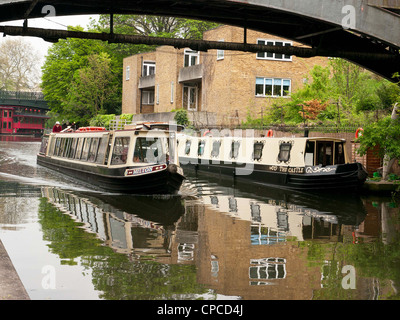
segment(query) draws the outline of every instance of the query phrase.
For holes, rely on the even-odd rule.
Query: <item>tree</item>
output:
[[[144,15],[114,15],[114,32],[125,34],[133,34],[145,36],[150,36],[174,38],[193,39],[202,39],[203,33],[205,31],[214,28],[220,24],[196,20],[164,16]],[[98,28],[103,31],[110,29],[110,19],[108,15],[101,15],[97,27]]]
[[[88,115],[93,115],[93,112],[107,112],[114,113],[120,109],[120,103],[122,95],[122,84],[120,80],[122,77],[122,58],[108,53],[109,49],[106,43],[100,41],[68,38],[55,43],[49,50],[44,64],[42,68],[42,82],[41,86],[46,99],[53,112],[59,114],[61,119],[72,121],[81,122],[88,119]],[[88,94],[84,94],[82,89],[85,82],[92,95],[94,91],[94,85],[104,89],[104,77],[100,77],[94,76],[93,72],[101,63],[104,67],[105,60],[107,60],[108,87],[113,87],[112,91],[106,88],[107,93],[113,93],[99,98],[98,94],[91,97],[97,101],[90,101]],[[92,82],[88,83],[89,78]]]
[[[302,109],[302,110],[298,112],[301,114],[304,119],[308,119],[315,120],[317,117],[321,112],[321,111],[325,110],[328,104],[327,102],[323,103],[319,100],[317,99],[313,99],[305,102],[301,105]]]
[[[111,57],[106,53],[101,51],[101,53],[88,56],[88,65],[75,71],[73,80],[67,96],[69,102],[66,108],[69,112],[80,119],[84,119],[88,122],[95,114],[103,114],[107,112],[107,103],[113,102],[111,97],[115,97],[116,89],[113,85],[113,74],[111,66]]]
[[[37,68],[40,59],[38,53],[36,52],[31,44],[20,38],[5,39],[0,46],[0,90],[23,91],[35,90],[39,82],[39,69]]]
[[[392,115],[371,123],[364,127],[363,135],[358,138],[357,142],[359,142],[360,146],[356,153],[364,156],[370,148],[374,148],[375,146],[379,146],[378,156],[384,159],[383,179],[387,179],[386,178],[394,159],[400,159],[400,120],[398,116],[398,108],[396,103],[393,109]]]

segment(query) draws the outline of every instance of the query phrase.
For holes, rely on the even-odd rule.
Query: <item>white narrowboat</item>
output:
[[[176,145],[176,132],[161,130],[137,130],[136,128],[128,130],[110,131],[97,127],[85,127],[73,132],[52,133],[43,137],[41,148],[37,156],[37,163],[41,165],[82,180],[99,189],[111,192],[137,194],[174,194],[179,190],[184,179],[183,171],[179,164],[179,160]]]
[[[262,186],[278,186],[283,188],[306,191],[319,190],[342,190],[346,189],[355,190],[361,188],[367,177],[367,173],[360,163],[352,163],[346,151],[345,139],[303,137],[299,138],[247,137],[218,137],[208,136],[198,137],[181,135],[178,139],[178,151],[181,166],[185,169],[187,168],[209,173],[215,175],[232,176],[239,181],[245,181]]]

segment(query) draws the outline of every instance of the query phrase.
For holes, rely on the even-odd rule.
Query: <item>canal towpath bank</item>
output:
[[[0,300],[31,300],[21,281],[3,244],[0,239]]]

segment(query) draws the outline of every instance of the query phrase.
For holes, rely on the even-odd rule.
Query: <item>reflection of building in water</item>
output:
[[[237,210],[232,210],[233,197],[223,196],[215,196],[211,197],[202,197],[205,203],[203,211],[199,213],[199,225],[198,229],[199,239],[198,257],[196,261],[198,272],[199,281],[221,294],[240,296],[244,299],[310,299],[312,295],[312,290],[319,288],[320,267],[307,267],[306,251],[298,247],[296,242],[287,242],[287,237],[300,237],[302,216],[289,214],[283,219],[278,219],[279,213],[276,206],[265,203],[259,203],[245,198],[235,198]]]
[[[313,243],[325,244],[350,241],[355,231],[360,231],[361,227],[377,225],[367,220],[360,224],[360,217],[348,215],[341,217],[329,212],[324,212],[280,201],[271,200],[261,201],[224,195],[213,195],[202,197],[204,209],[199,215],[199,253],[197,261],[199,281],[205,284],[220,294],[240,296],[244,299],[312,299],[317,290],[321,290],[329,275],[332,279],[333,268],[329,269],[330,274],[327,273],[327,267],[332,261],[320,261],[310,265],[308,246],[298,245],[303,241],[312,240]],[[374,287],[373,279],[357,277],[357,285],[361,288]],[[335,265],[337,285],[340,291],[340,284],[343,277],[341,270],[343,262],[333,261]],[[360,290],[353,294],[362,299],[369,298],[371,290]],[[376,236],[377,232],[371,230],[367,232],[370,236]],[[376,218],[373,212],[369,217],[373,222]],[[347,225],[341,222],[343,220],[352,225]]]
[[[348,243],[355,237],[377,236],[380,228],[380,211],[372,210],[361,224],[349,216],[343,217],[277,200],[258,201],[254,199],[221,195],[203,196],[201,200],[184,200],[185,213],[163,223],[157,223],[146,217],[145,213],[137,211],[140,205],[130,205],[131,211],[93,198],[51,188],[43,188],[43,194],[62,211],[83,224],[86,229],[97,234],[105,243],[116,251],[137,258],[154,259],[158,262],[169,264],[196,264],[198,282],[220,294],[239,297],[246,299],[312,299],[316,291],[325,289],[323,285],[335,275],[339,282],[343,276],[341,272],[342,261],[323,261],[327,257],[322,257],[320,263],[309,264],[309,246],[300,243],[311,239],[313,243],[327,244],[339,242]],[[371,280],[357,277],[357,287],[373,287]],[[166,210],[162,199],[158,199],[162,208]],[[135,197],[130,197],[128,201],[133,201]],[[347,219],[345,224],[340,221]]]
[[[284,242],[288,239],[302,241],[309,239],[325,238],[336,237],[340,231],[338,228],[338,220],[335,215],[304,207],[287,203],[283,201],[269,200],[267,202],[257,201],[253,199],[236,197],[224,195],[210,196],[203,197],[204,204],[209,205],[222,212],[228,213],[233,217],[244,220],[251,221],[251,240],[252,244],[272,244]]]

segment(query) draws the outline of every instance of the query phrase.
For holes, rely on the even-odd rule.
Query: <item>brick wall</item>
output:
[[[273,103],[286,98],[259,97],[255,93],[255,87],[256,77],[273,78],[285,78],[291,80],[291,91],[294,92],[303,86],[305,81],[314,65],[327,65],[327,58],[318,57],[305,59],[292,56],[291,61],[264,60],[258,59],[256,54],[237,51],[225,51],[222,59],[217,59],[217,50],[211,50],[200,53],[200,64],[202,64],[203,74],[202,79],[186,83],[198,87],[198,110],[212,114],[216,122],[215,125],[236,125],[245,120],[248,114],[254,117],[260,117],[261,110],[270,107]],[[140,92],[138,85],[141,72],[141,64],[143,60],[149,60],[156,61],[155,92],[154,112],[166,112],[176,109],[182,108],[183,87],[185,83],[179,83],[178,78],[180,69],[184,66],[184,50],[162,45],[153,52],[135,55],[124,59],[122,113],[140,113]],[[223,26],[204,32],[203,39],[207,40],[231,42],[243,42],[244,36],[244,29],[228,26]],[[276,40],[281,38],[254,31],[247,30],[247,43],[257,43],[258,39]],[[126,80],[126,69],[129,65],[130,69],[130,80]]]

